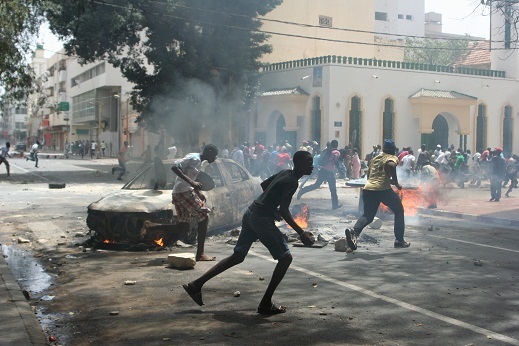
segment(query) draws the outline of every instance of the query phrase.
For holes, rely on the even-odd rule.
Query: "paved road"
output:
[[[519,241],[516,225],[492,225],[480,222],[479,217],[494,217],[500,220],[514,220],[519,198],[502,199],[501,204],[487,202],[486,189],[452,190],[434,214],[406,218],[407,226],[406,237],[413,245],[408,249],[392,249],[392,220],[384,219],[381,230],[366,228],[357,251],[353,253],[335,252],[332,243],[323,248],[292,248],[295,261],[274,297],[278,303],[288,306],[288,313],[267,318],[256,314],[255,309],[269,280],[274,264],[261,244],[255,245],[245,262],[209,282],[204,290],[205,306],[199,307],[189,299],[180,285],[204,273],[213,263],[198,263],[194,270],[180,271],[167,268],[165,260],[169,252],[132,253],[103,251],[85,252],[73,246],[75,231],[84,231],[84,218],[88,202],[120,186],[108,172],[113,162],[106,160],[90,160],[84,163],[70,162],[41,162],[42,169],[36,172],[20,163],[16,177],[8,183],[0,182],[9,202],[3,202],[1,244],[23,235],[31,239],[32,243],[15,245],[23,249],[36,249],[48,272],[57,282],[48,290],[34,295],[29,302],[39,310],[39,319],[49,335],[56,335],[60,344],[70,345],[257,344],[428,345],[519,345],[519,314],[517,276]],[[310,227],[330,238],[341,236],[344,228],[352,224],[358,201],[356,189],[339,188],[339,196],[345,205],[335,212],[330,211],[329,195],[326,187],[305,195],[301,201],[311,206]],[[213,237],[208,244],[208,251],[220,259],[231,253],[233,247],[226,243],[229,237]],[[65,190],[48,190],[47,181],[60,181],[69,176]],[[192,252],[193,249],[173,248],[171,252]],[[40,299],[43,294],[54,296],[49,302]],[[136,280],[136,285],[124,285],[124,280]],[[234,297],[235,291],[240,291],[240,297]]]

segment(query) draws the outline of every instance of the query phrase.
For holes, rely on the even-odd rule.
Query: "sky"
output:
[[[436,12],[442,14],[443,26],[443,33],[461,34],[469,34],[472,36],[489,38],[489,24],[488,9],[484,10],[480,5],[480,0],[425,0],[425,12]],[[62,48],[62,44],[50,31],[46,25],[40,30],[39,41],[43,43],[46,50],[45,57],[49,57]]]
[[[480,5],[480,0],[425,0],[425,12],[436,12],[442,14],[442,20],[443,24],[442,29],[443,33],[462,34],[469,34],[473,36],[489,39],[489,28],[490,26],[488,14],[489,10]]]

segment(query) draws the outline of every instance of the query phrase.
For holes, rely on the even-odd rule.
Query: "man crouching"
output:
[[[257,309],[257,313],[270,315],[286,312],[286,307],[277,305],[272,302],[272,297],[277,287],[284,277],[292,261],[292,256],[288,247],[287,241],[282,233],[275,224],[276,219],[283,218],[300,236],[301,240],[305,246],[311,246],[313,241],[309,232],[303,230],[294,220],[289,210],[292,197],[298,187],[298,180],[304,175],[311,175],[313,167],[313,159],[310,153],[306,151],[297,151],[293,157],[294,169],[281,171],[261,183],[263,192],[251,205],[245,213],[242,220],[242,229],[232,255],[222,260],[200,277],[191,282],[182,286],[193,300],[199,305],[203,305],[201,290],[204,284],[211,279],[230,268],[244,261],[253,242],[259,239],[264,246],[268,249],[274,259],[278,261],[267,289]]]

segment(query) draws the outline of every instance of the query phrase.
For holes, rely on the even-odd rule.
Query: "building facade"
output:
[[[369,153],[373,145],[382,143],[384,138],[394,138],[400,147],[407,146],[418,148],[425,143],[430,150],[439,144],[445,147],[452,145],[456,148],[469,149],[473,152],[488,147],[503,147],[505,154],[519,153],[519,141],[513,139],[515,134],[519,133],[517,117],[519,107],[517,78],[519,65],[519,55],[514,49],[506,49],[505,31],[496,29],[491,38],[503,46],[500,50],[492,50],[491,69],[481,69],[462,66],[442,66],[408,63],[397,60],[375,59],[369,56],[330,54],[315,58],[305,59],[300,55],[288,61],[272,64],[265,67],[261,84],[262,95],[259,99],[250,125],[256,139],[264,139],[268,145],[288,139],[295,148],[304,140],[316,140],[323,147],[326,142],[336,139],[341,146],[350,145],[356,147],[361,155]],[[500,21],[496,12],[492,18],[494,25]]]

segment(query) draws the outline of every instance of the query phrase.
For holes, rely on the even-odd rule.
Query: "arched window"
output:
[[[311,140],[318,141],[319,145],[323,144],[321,140],[321,119],[322,115],[320,106],[321,102],[319,96],[315,96],[313,99],[312,111],[311,118]]]
[[[351,100],[351,106],[349,124],[349,144],[353,145],[353,148],[357,148],[359,157],[362,157],[361,148],[362,150],[361,141],[362,115],[361,106],[361,99],[355,95]]]
[[[513,136],[513,129],[512,106],[506,106],[504,115],[503,124],[503,152],[504,156],[512,154]]]
[[[394,139],[394,102],[391,98],[387,98],[386,100],[385,98],[385,105],[383,115],[383,136],[382,140],[387,139]]]
[[[476,151],[484,151],[487,147],[487,125],[486,106],[483,104],[478,104],[478,112],[476,120]]]

